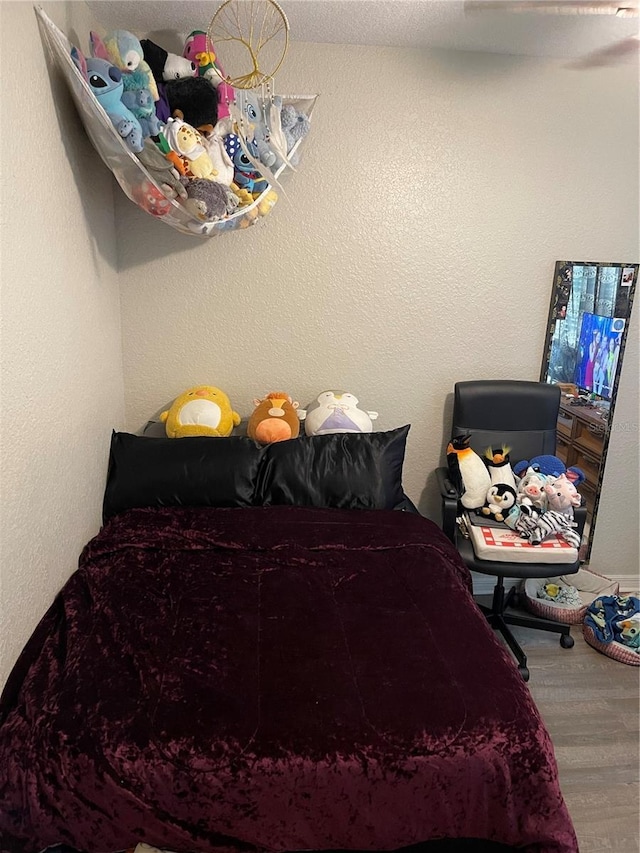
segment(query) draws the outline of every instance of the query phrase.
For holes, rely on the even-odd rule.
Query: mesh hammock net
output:
[[[219,218],[212,218],[205,205],[190,195],[186,199],[184,186],[195,189],[195,183],[179,179],[168,143],[170,119],[160,135],[159,144],[149,138],[145,139],[143,152],[135,153],[129,148],[91,88],[78,57],[84,61],[81,49],[72,43],[39,6],[35,10],[43,39],[53,60],[63,75],[90,141],[128,198],[146,213],[182,233],[206,239],[228,231],[247,228],[268,215],[282,194],[281,177],[295,169],[305,137],[298,138],[288,150],[283,149],[281,121],[286,114],[306,123],[310,122],[317,95],[274,96],[270,80],[256,90],[234,89],[219,77],[214,81],[225,86],[226,100],[212,138],[204,140],[208,151],[224,146],[222,153],[228,168],[233,163],[231,190],[226,189],[227,209]],[[264,132],[262,142],[270,148],[267,156],[250,138],[256,120]]]

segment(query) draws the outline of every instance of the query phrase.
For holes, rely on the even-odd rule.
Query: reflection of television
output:
[[[586,312],[582,316],[578,347],[578,356],[574,381],[578,387],[590,393],[594,393],[605,400],[610,401],[616,373],[625,321],[620,318],[605,317]]]
[[[638,264],[557,261],[549,317],[547,344],[543,357],[541,381],[577,386],[580,391],[596,395],[607,403],[614,405],[616,382],[616,367],[619,374],[638,273]],[[603,363],[605,352],[595,352],[603,341],[609,349],[606,364]]]

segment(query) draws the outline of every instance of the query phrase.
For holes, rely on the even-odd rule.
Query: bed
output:
[[[203,491],[187,501],[173,474],[166,474],[165,494],[152,461],[160,440],[116,435],[154,475],[155,503],[133,491],[146,488],[138,463],[112,449],[103,528],[85,547],[78,566],[34,631],[4,688],[0,714],[0,831],[3,853],[35,853],[61,842],[83,853],[117,853],[144,842],[180,853],[259,853],[263,851],[394,850],[415,846],[425,850],[521,850],[527,853],[576,853],[579,847],[560,791],[551,741],[519,672],[473,602],[469,573],[440,529],[419,514],[397,511],[405,433],[392,432],[402,448],[372,447],[373,438],[326,436],[312,444],[299,439],[266,449],[244,439],[252,464],[225,445],[230,505],[211,505]],[[334,503],[344,501],[344,484],[321,473],[320,458],[334,468],[339,457],[357,485],[346,506],[327,505],[327,488],[313,491],[314,477],[323,476]],[[193,451],[203,490],[211,489],[203,453]],[[204,440],[180,439],[169,444],[176,456]],[[288,483],[283,483],[283,462],[292,448],[303,456],[291,464]],[[300,459],[313,466],[298,478]],[[300,489],[312,488],[302,506]]]

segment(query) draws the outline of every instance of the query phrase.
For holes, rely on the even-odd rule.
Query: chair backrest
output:
[[[508,380],[479,380],[455,383],[452,436],[467,433],[471,435],[470,445],[481,457],[489,446],[500,446],[503,442],[510,447],[511,464],[540,455],[556,455],[556,432],[561,393],[558,386],[539,382]]]

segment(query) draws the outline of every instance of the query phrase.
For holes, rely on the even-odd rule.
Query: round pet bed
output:
[[[640,666],[640,655],[634,650],[622,644],[615,641],[604,643],[598,640],[593,629],[584,622],[582,629],[585,641],[596,650],[613,659],[626,664],[636,666]]]
[[[572,607],[564,603],[558,603],[537,597],[537,593],[544,585],[550,582],[558,583],[558,578],[530,578],[524,582],[522,592],[525,605],[529,611],[538,616],[567,624],[580,624],[584,619],[588,607],[597,595],[590,592],[580,592],[582,604]],[[617,594],[619,590],[616,582],[611,582],[611,589],[604,594]],[[589,573],[605,581],[609,580],[595,572],[589,570]]]

